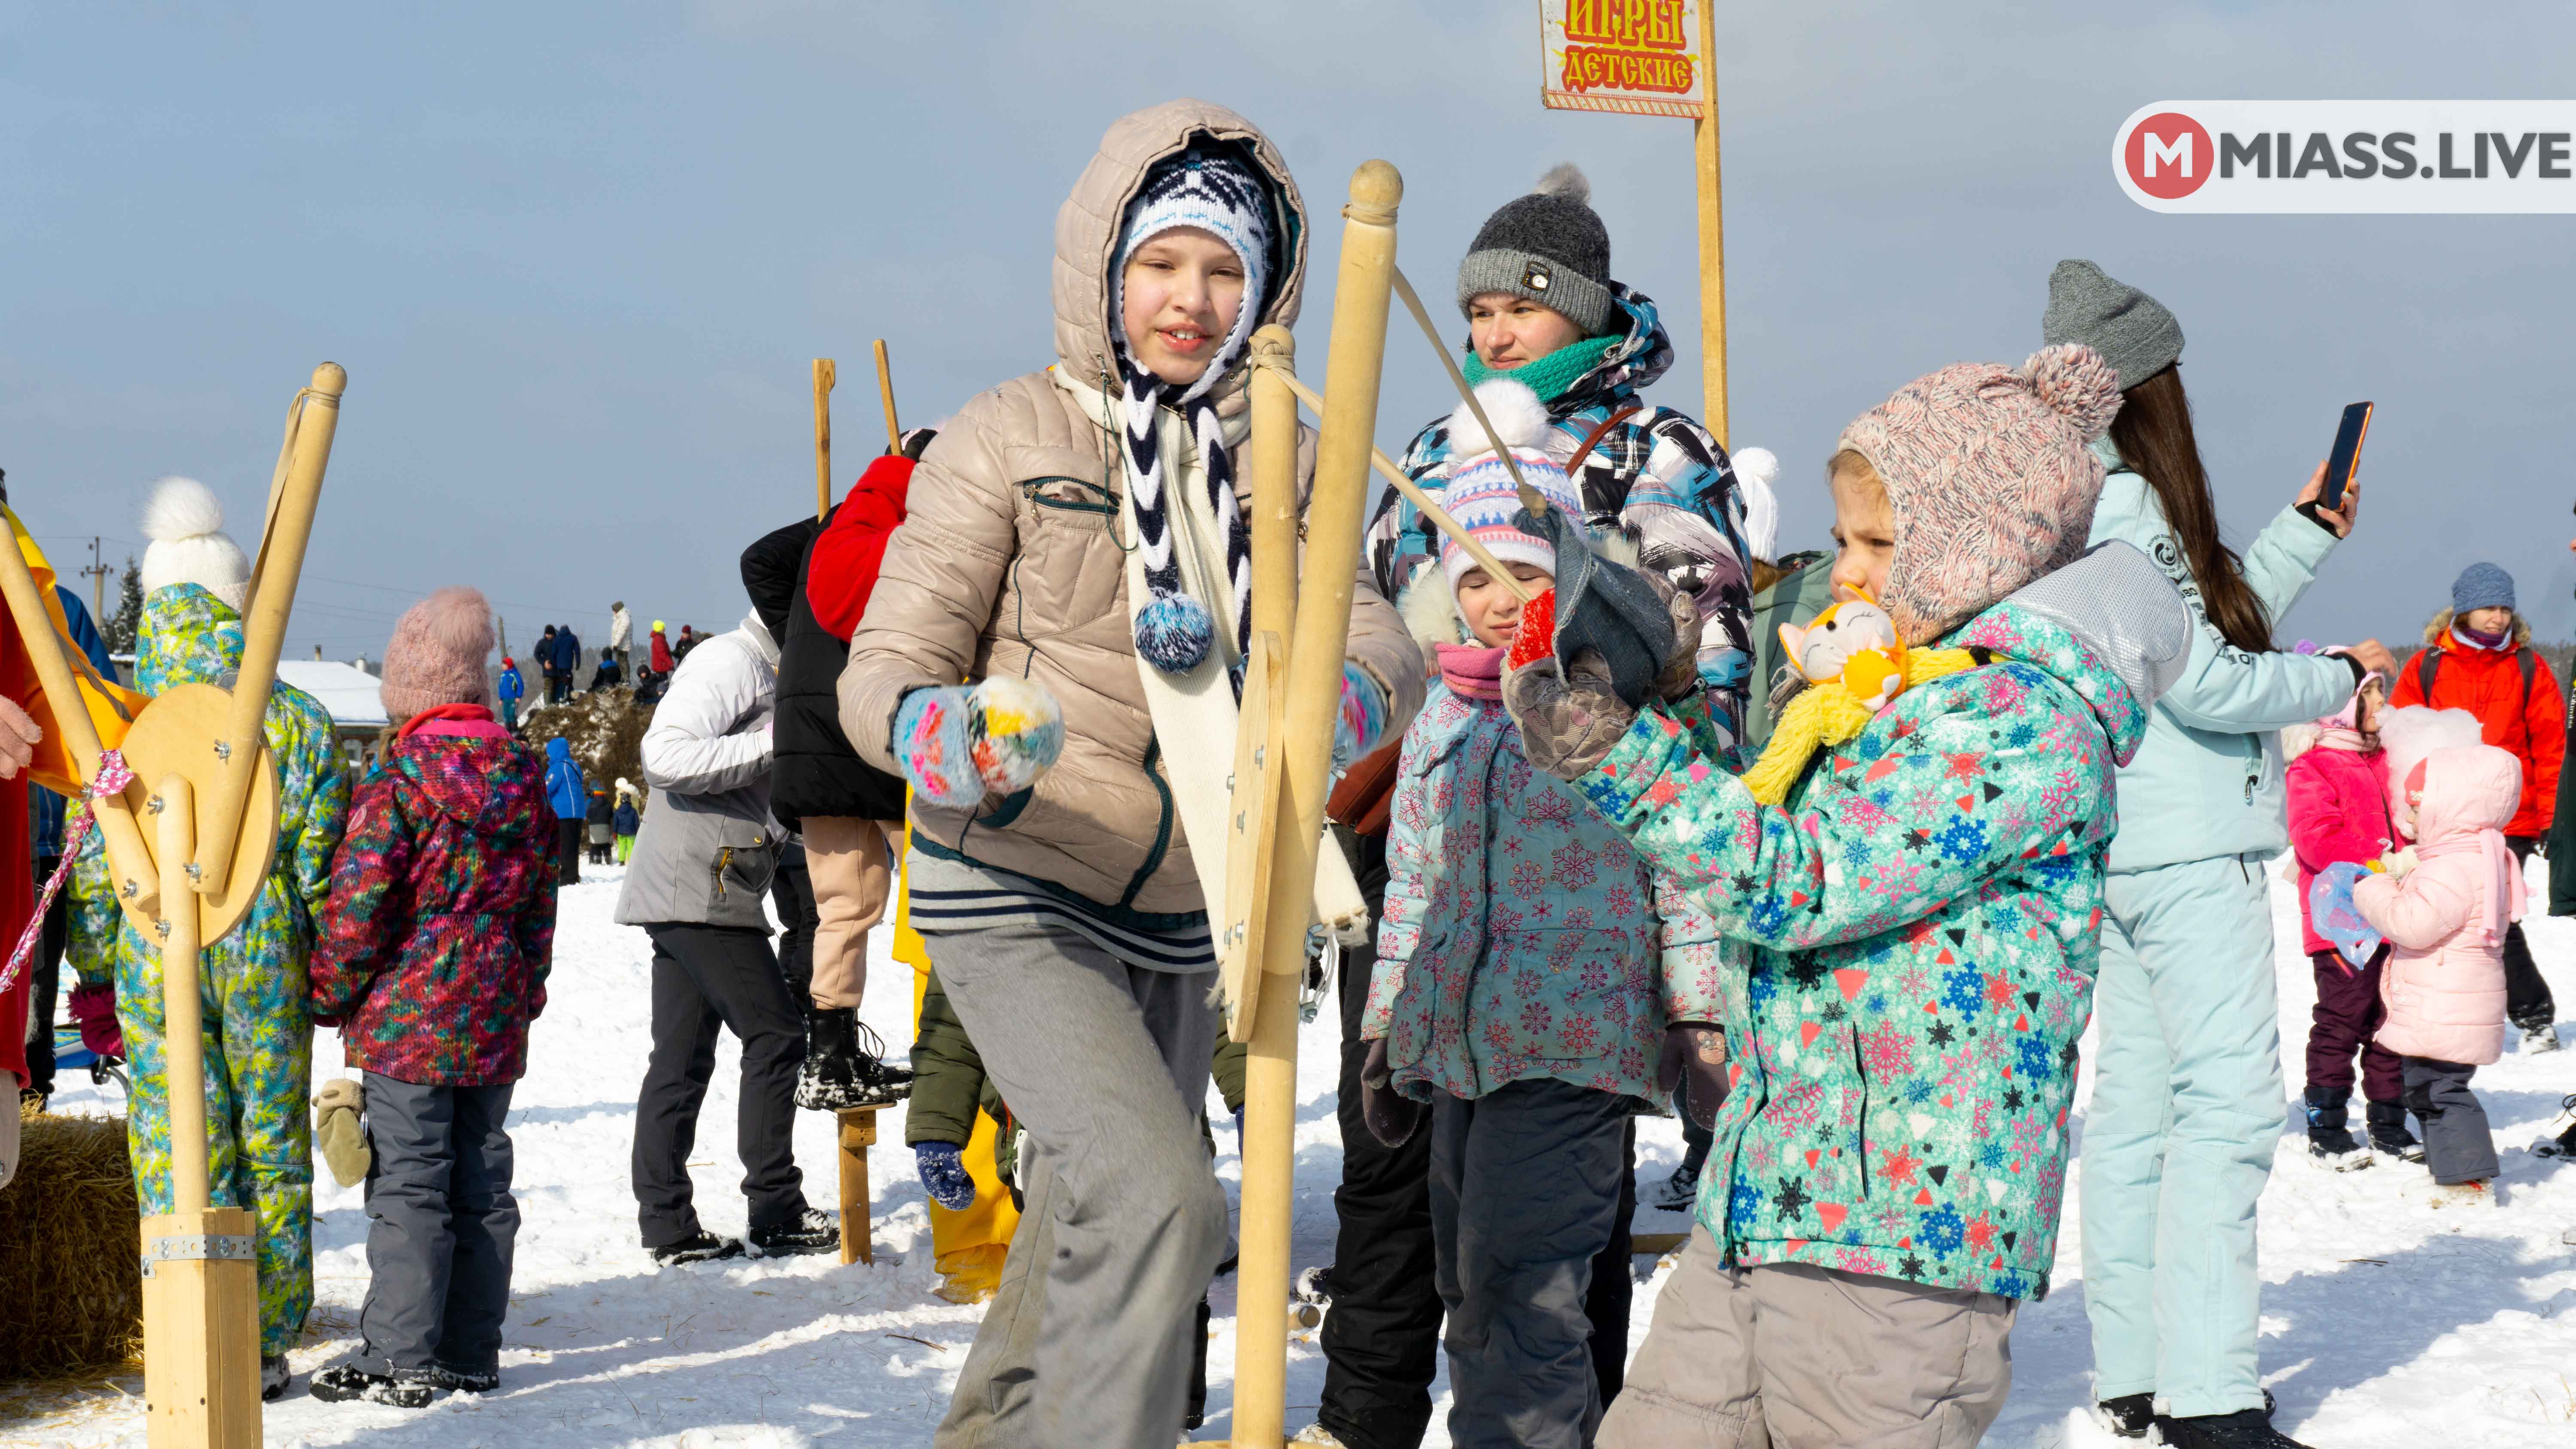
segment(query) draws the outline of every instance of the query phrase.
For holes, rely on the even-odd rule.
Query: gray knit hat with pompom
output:
[[[1614,311],[1610,289],[1610,241],[1605,225],[1589,205],[1589,180],[1572,163],[1562,163],[1548,171],[1529,194],[1504,204],[1484,222],[1459,270],[1457,300],[1464,313],[1474,296],[1499,292],[1526,298],[1563,314],[1590,337],[1604,333]]]

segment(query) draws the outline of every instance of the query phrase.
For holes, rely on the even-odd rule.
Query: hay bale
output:
[[[27,1378],[124,1363],[140,1352],[141,1326],[139,1209],[122,1118],[36,1114],[24,1117],[19,1175],[0,1194],[0,1327],[0,1377]]]
[[[643,784],[640,742],[653,717],[654,705],[636,705],[632,687],[617,686],[588,693],[560,706],[540,705],[523,712],[519,740],[542,752],[546,740],[559,736],[566,738],[574,758],[589,779],[604,785],[620,778]]]

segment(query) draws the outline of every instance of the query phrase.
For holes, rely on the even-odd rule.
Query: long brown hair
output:
[[[2196,583],[2207,618],[2230,644],[2249,652],[2272,652],[2272,622],[2259,598],[2244,580],[2240,559],[2220,538],[2215,507],[2196,443],[2187,396],[2177,366],[2168,366],[2124,391],[2124,403],[2111,425],[2110,435],[2126,467],[2140,474],[2153,489],[2166,523]]]

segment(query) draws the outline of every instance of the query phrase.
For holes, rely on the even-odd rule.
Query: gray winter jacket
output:
[[[643,772],[657,796],[639,831],[614,919],[621,924],[693,923],[768,929],[763,902],[784,836],[769,811],[768,787],[778,646],[755,614],[734,631],[708,640],[680,663],[641,743]]]

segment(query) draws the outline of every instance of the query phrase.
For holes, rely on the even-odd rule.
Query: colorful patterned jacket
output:
[[[1563,464],[1596,432],[1601,434],[1573,475],[1595,535],[1622,534],[1635,544],[1640,564],[1660,572],[1697,603],[1704,627],[1699,663],[1716,726],[1731,736],[1739,730],[1751,674],[1750,575],[1745,502],[1727,453],[1697,421],[1675,410],[1647,403],[1639,395],[1672,367],[1674,350],[1652,299],[1614,281],[1610,288],[1624,334],[1598,364],[1550,402],[1545,449]],[[1415,507],[1391,490],[1385,494],[1365,536],[1366,560],[1382,596],[1395,601],[1422,566],[1440,554],[1440,537]],[[1448,417],[1446,413],[1417,434],[1400,462],[1407,474],[1436,495],[1449,473]]]
[[[1572,787],[1529,767],[1516,728],[1501,703],[1464,699],[1439,682],[1405,737],[1390,820],[1388,885],[1363,1036],[1387,1039],[1397,1088],[1420,1100],[1437,1090],[1476,1099],[1516,1080],[1545,1077],[1650,1100],[1663,1029],[1672,1020],[1720,1021],[1723,989],[1714,923],[1668,880],[1661,882],[1627,839],[1584,806]]]
[[[310,972],[311,1010],[317,1024],[340,1026],[349,1063],[405,1082],[460,1086],[507,1085],[524,1075],[528,1026],[543,1008],[555,920],[557,819],[546,798],[544,762],[534,750],[509,740],[407,732],[359,786],[335,870],[335,887]]]
[[[277,847],[270,873],[239,928],[207,947],[200,973],[209,979],[224,975],[220,962],[227,957],[300,978],[315,935],[315,914],[330,886],[330,863],[345,823],[350,790],[330,715],[313,697],[282,682],[275,685],[262,725],[278,776],[280,819]],[[145,600],[137,630],[136,688],[154,696],[185,683],[217,683],[240,666],[245,637],[238,612],[193,582],[158,589]],[[73,905],[66,956],[84,984],[157,982],[158,947],[133,928],[115,902],[103,852],[103,832],[93,829],[86,835],[71,886]],[[151,972],[119,972],[119,960],[156,963]],[[279,1030],[306,1030],[301,1019],[276,1024]]]
[[[2116,831],[2115,771],[2142,740],[2149,712],[2092,643],[2054,618],[2005,600],[1944,641],[1989,650],[1985,665],[1904,691],[1854,741],[1818,754],[1781,809],[1756,804],[1695,728],[1649,709],[1581,788],[1648,856],[1692,887],[1727,937],[1753,947],[1727,1022],[1734,1078],[1698,1199],[1698,1218],[1738,1265],[1798,1262],[2029,1299],[2045,1295],[2053,1261],[2078,1056],[2097,968],[2108,844]]]

